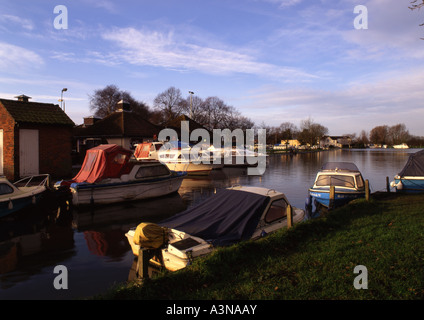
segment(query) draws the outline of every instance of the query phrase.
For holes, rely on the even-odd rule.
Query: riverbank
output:
[[[166,272],[144,282],[133,282],[116,286],[103,295],[94,297],[96,299],[221,299],[229,300],[236,299],[258,300],[281,299],[360,299],[375,300],[386,299],[407,300],[424,298],[424,249],[422,245],[424,221],[424,195],[401,195],[393,193],[374,193],[368,203],[365,199],[357,200],[342,208],[335,210],[320,218],[301,223],[289,230],[285,229],[258,241],[247,241],[234,246],[217,250],[204,259],[198,259],[192,266],[174,273]],[[368,289],[355,289],[354,282],[356,277],[365,275],[364,271],[354,273],[354,268],[359,265],[365,266],[368,276]]]

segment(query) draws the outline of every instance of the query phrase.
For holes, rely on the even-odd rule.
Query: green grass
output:
[[[257,241],[247,241],[231,247],[218,249],[206,258],[199,259],[191,266],[177,272],[163,272],[158,276],[143,282],[137,281],[117,286],[98,298],[105,299],[252,299],[260,300],[279,299],[360,299],[373,300],[388,299],[407,300],[424,298],[424,195],[397,195],[387,194],[374,195],[370,201],[357,200],[342,208],[335,210],[320,218],[301,223],[289,230],[285,229]],[[353,271],[356,265],[364,265],[368,272],[368,289],[356,290],[353,283],[358,274]]]

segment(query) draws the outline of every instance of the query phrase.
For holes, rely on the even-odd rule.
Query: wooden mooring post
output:
[[[329,199],[329,209],[332,209],[334,207],[335,199],[335,186],[330,186]]]
[[[293,210],[290,204],[287,208],[287,227],[288,229],[292,227],[293,225]]]
[[[369,201],[370,199],[370,195],[369,180],[367,180],[369,179],[365,180],[365,197],[366,201]]]
[[[149,277],[148,272],[149,261],[152,255],[151,250],[142,248],[140,248],[138,256],[136,270],[136,274],[138,278],[144,279]]]
[[[386,180],[386,189],[389,194],[390,192],[390,185],[389,178],[387,175]]]

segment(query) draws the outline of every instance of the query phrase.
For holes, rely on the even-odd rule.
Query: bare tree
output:
[[[388,142],[388,129],[389,129],[387,125],[381,125],[383,126],[378,126],[373,128],[370,132],[370,136],[369,138],[371,143],[376,144],[387,144]]]
[[[171,121],[177,117],[180,116],[184,109],[187,107],[182,97],[180,90],[174,87],[171,87],[159,94],[158,94],[154,100],[154,106],[157,110],[162,112],[164,117],[164,121],[167,122]]]
[[[325,135],[328,133],[328,128],[317,123],[314,123],[312,119],[310,118],[309,118],[305,120],[302,120],[300,125],[299,140],[304,143],[308,143],[311,146],[318,144],[320,139]]]
[[[388,134],[389,142],[394,145],[404,143],[408,140],[410,136],[409,132],[406,128],[405,124],[399,124],[389,127],[388,132]]]
[[[116,111],[118,102],[122,100],[130,104],[131,111],[139,114],[147,118],[150,116],[150,110],[148,106],[144,103],[136,100],[129,92],[121,90],[115,85],[109,85],[104,88],[96,90],[93,95],[89,95],[90,103],[90,110],[93,111],[95,116],[103,118],[111,114]]]

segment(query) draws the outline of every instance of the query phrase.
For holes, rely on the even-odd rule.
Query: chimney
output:
[[[90,126],[92,125],[99,120],[101,119],[99,118],[97,118],[93,116],[89,116],[91,117],[87,117],[83,118],[84,122],[84,127]]]
[[[126,111],[130,111],[130,104],[127,102],[123,100],[120,100],[117,104],[117,111],[119,112]]]
[[[21,95],[14,97],[18,99],[18,101],[23,102],[28,102],[30,98],[31,100],[32,98],[23,94]]]

